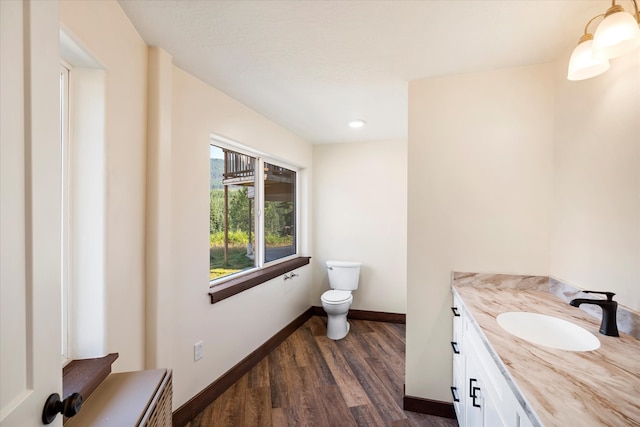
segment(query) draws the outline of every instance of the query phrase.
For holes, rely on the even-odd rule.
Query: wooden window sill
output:
[[[112,353],[100,358],[72,360],[63,369],[63,399],[73,393],[79,392],[85,402],[87,399],[100,384],[111,372],[111,366],[120,355],[117,353]]]
[[[211,288],[209,293],[212,305],[213,304],[251,288],[310,263],[310,257],[300,257],[277,264],[253,271],[251,273],[235,278],[230,279]]]

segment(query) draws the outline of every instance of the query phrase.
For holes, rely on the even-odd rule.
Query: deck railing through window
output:
[[[224,160],[225,164],[224,175],[224,184],[240,184],[244,182],[253,181],[255,164],[255,160],[253,157],[232,151],[224,150]]]

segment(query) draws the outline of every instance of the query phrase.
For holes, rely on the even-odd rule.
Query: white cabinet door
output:
[[[523,408],[517,400],[514,394],[509,396],[510,401],[508,402],[511,416],[513,421],[509,423],[517,427],[533,427],[533,425],[529,418],[527,413],[525,412]]]
[[[0,425],[26,427],[42,425],[42,410],[49,394],[62,392],[60,289],[60,205],[59,86],[59,26],[57,1],[25,1],[0,1],[0,202]],[[58,416],[53,425],[62,426],[62,417]]]
[[[503,420],[502,416],[505,410],[510,408],[504,408],[495,397],[494,390],[492,389],[490,380],[485,376],[481,392],[484,397],[484,427],[512,427]],[[486,371],[482,373],[486,374]]]
[[[468,381],[468,392],[466,396],[467,400],[465,404],[466,409],[465,413],[466,423],[467,427],[474,427],[478,426],[489,427],[511,427],[502,418],[502,413],[506,408],[501,405],[500,393],[495,387],[489,372],[485,368],[481,362],[480,349],[471,341],[469,341],[470,336],[466,336],[465,347],[467,351],[466,364],[466,370]],[[476,333],[469,331],[469,335]]]
[[[481,427],[485,426],[484,419],[485,408],[484,393],[482,390],[482,379],[479,374],[480,369],[477,360],[472,354],[468,354],[466,361],[466,372],[467,378],[466,386],[467,390],[464,396],[465,422],[465,427]]]

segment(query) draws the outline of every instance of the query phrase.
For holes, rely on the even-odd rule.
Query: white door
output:
[[[0,281],[0,426],[42,426],[42,410],[48,395],[62,392],[60,344],[60,246],[60,172],[58,68],[59,60],[59,29],[58,2],[38,0],[0,1]],[[59,415],[51,425],[62,426],[62,419]]]

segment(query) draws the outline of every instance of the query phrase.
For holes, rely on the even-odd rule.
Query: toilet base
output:
[[[345,337],[349,331],[350,326],[347,320],[347,315],[353,299],[354,298],[349,294],[349,298],[339,303],[329,303],[321,298],[322,300],[322,305],[328,319],[327,324],[327,338],[334,340],[339,340]]]
[[[350,329],[350,325],[347,319],[346,314],[344,315],[329,315],[327,323],[327,338],[334,340],[339,340],[344,338],[348,333]]]

